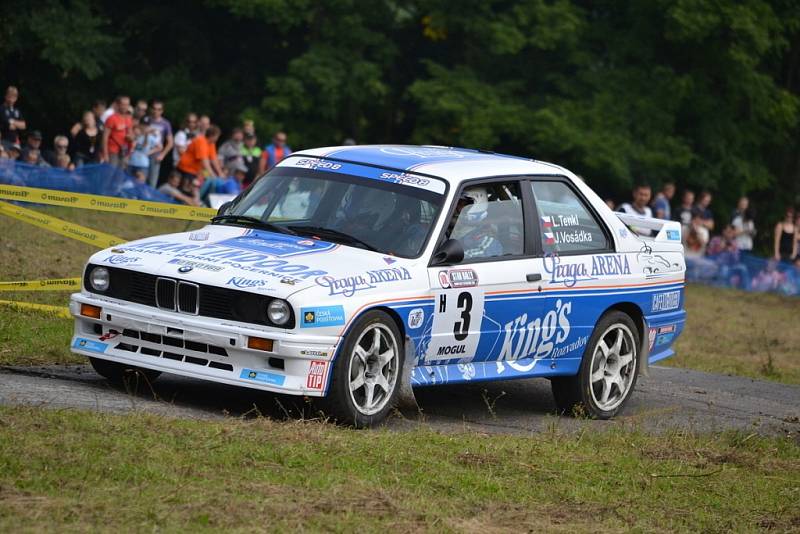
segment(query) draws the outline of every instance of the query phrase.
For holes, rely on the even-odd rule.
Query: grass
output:
[[[114,530],[151,531],[220,530],[231,531],[271,530],[466,531],[539,530],[573,532],[622,531],[753,531],[765,528],[786,531],[800,528],[800,446],[788,439],[738,434],[701,436],[677,432],[656,437],[630,430],[563,434],[556,429],[530,437],[441,434],[422,428],[406,432],[382,430],[360,432],[311,421],[276,422],[264,419],[209,421],[178,420],[140,413],[124,416],[65,410],[0,407],[0,530],[7,532],[51,530],[57,524],[59,531]]]
[[[665,365],[772,380],[800,385],[800,298],[772,294],[757,294],[690,284],[686,291],[686,307],[688,315],[686,327],[676,344],[676,355],[664,361]]]
[[[676,356],[662,362],[667,365],[759,378],[800,385],[800,329],[796,327],[800,310],[800,299],[770,294],[758,294],[692,285],[687,288],[686,307],[689,314],[686,329],[677,342]],[[96,249],[91,246],[2,216],[3,231],[0,235],[0,281],[29,280],[80,276],[84,262]],[[71,321],[49,317],[38,312],[22,312],[0,307],[0,365],[29,365],[53,363],[84,362],[69,352],[68,344],[72,329]],[[38,207],[37,210],[121,237],[130,239],[200,227],[200,223],[75,209]],[[0,300],[16,300],[64,306],[68,303],[68,292],[0,292]]]

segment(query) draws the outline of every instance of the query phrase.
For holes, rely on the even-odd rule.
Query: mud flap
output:
[[[399,380],[397,396],[397,407],[401,412],[417,414],[420,410],[415,397],[411,383],[411,376],[415,363],[415,346],[413,341],[408,337],[406,337],[405,346],[404,364]]]
[[[649,330],[646,320],[642,317],[642,331],[640,351],[641,356],[640,373],[642,376],[649,377],[649,359],[650,353]]]

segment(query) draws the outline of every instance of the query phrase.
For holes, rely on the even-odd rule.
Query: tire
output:
[[[574,376],[551,378],[551,387],[559,413],[570,415],[584,415],[597,419],[609,419],[618,413],[632,393],[638,377],[640,350],[640,336],[635,324],[627,314],[614,310],[603,315],[596,325],[583,356],[578,374]]]
[[[374,310],[366,313],[357,320],[347,336],[334,364],[331,384],[327,396],[320,402],[323,412],[341,424],[364,428],[380,424],[395,406],[403,364],[403,339],[394,321],[385,312]],[[377,349],[375,344],[376,334],[378,342]]]
[[[102,359],[91,357],[89,359],[92,366],[97,373],[115,384],[124,385],[136,385],[139,383],[149,383],[154,381],[161,375],[160,371],[152,370]]]

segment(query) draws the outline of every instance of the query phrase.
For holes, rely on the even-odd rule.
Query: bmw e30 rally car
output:
[[[543,162],[464,149],[406,146],[351,146],[298,151],[255,182],[201,230],[142,239],[96,253],[85,267],[82,291],[71,296],[70,310],[76,319],[72,351],[87,356],[100,375],[117,380],[132,369],[152,379],[163,372],[287,394],[322,397],[327,412],[349,425],[366,426],[382,421],[394,404],[416,388],[476,381],[545,377],[550,379],[557,406],[565,412],[580,404],[593,417],[611,418],[629,398],[641,369],[672,354],[671,347],[683,327],[684,264],[679,223],[613,213],[585,183],[564,168]]]

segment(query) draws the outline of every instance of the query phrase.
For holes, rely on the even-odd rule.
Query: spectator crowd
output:
[[[741,196],[726,224],[720,229],[715,228],[715,217],[711,208],[712,196],[709,191],[702,191],[698,194],[688,189],[682,192],[679,204],[673,206],[676,188],[674,183],[667,182],[653,198],[651,186],[641,183],[634,187],[631,201],[619,205],[618,210],[625,213],[676,221],[682,226],[682,239],[687,268],[686,280],[703,282],[755,291],[773,291],[789,294],[800,294],[800,213],[790,206],[786,211],[783,219],[772,228],[772,254],[768,259],[763,259],[753,255],[756,227],[749,203],[749,197]],[[609,207],[615,208],[613,201],[608,200]]]
[[[162,100],[138,100],[134,106],[128,96],[120,95],[108,107],[104,100],[97,100],[65,134],[56,135],[50,148],[44,149],[42,131],[30,128],[18,103],[20,94],[16,87],[10,85],[5,91],[0,120],[0,159],[8,159],[34,166],[72,170],[85,165],[106,163],[127,173],[139,184],[146,184],[180,203],[197,206],[212,204],[213,195],[229,196],[237,194],[261,174],[292,153],[285,132],[276,132],[267,146],[260,146],[253,122],[249,121],[231,131],[230,137],[217,148],[222,132],[207,115],[188,113],[178,130],[164,117],[165,107]]]
[[[292,152],[284,132],[276,132],[267,146],[260,146],[253,122],[247,121],[232,129],[228,138],[221,143],[222,130],[207,116],[189,112],[177,130],[165,116],[165,105],[160,99],[138,100],[134,106],[128,96],[120,95],[108,107],[105,101],[97,100],[66,133],[54,136],[51,147],[44,148],[42,132],[30,128],[18,104],[19,90],[10,85],[5,91],[0,120],[0,157],[34,166],[73,170],[84,165],[107,163],[129,174],[138,184],[147,184],[177,202],[194,206],[213,205],[213,194],[228,197],[237,194],[256,178]],[[619,211],[680,222],[687,266],[687,279],[759,291],[776,291],[793,294],[800,293],[800,214],[793,208],[787,209],[784,218],[775,225],[772,234],[772,256],[766,261],[752,256],[756,228],[747,197],[741,197],[726,224],[720,229],[715,228],[711,192],[684,190],[677,205],[673,203],[676,193],[675,183],[667,182],[654,197],[650,185],[641,184],[634,187],[631,201],[619,205]],[[344,144],[356,144],[348,138]],[[612,209],[617,207],[609,200]]]

